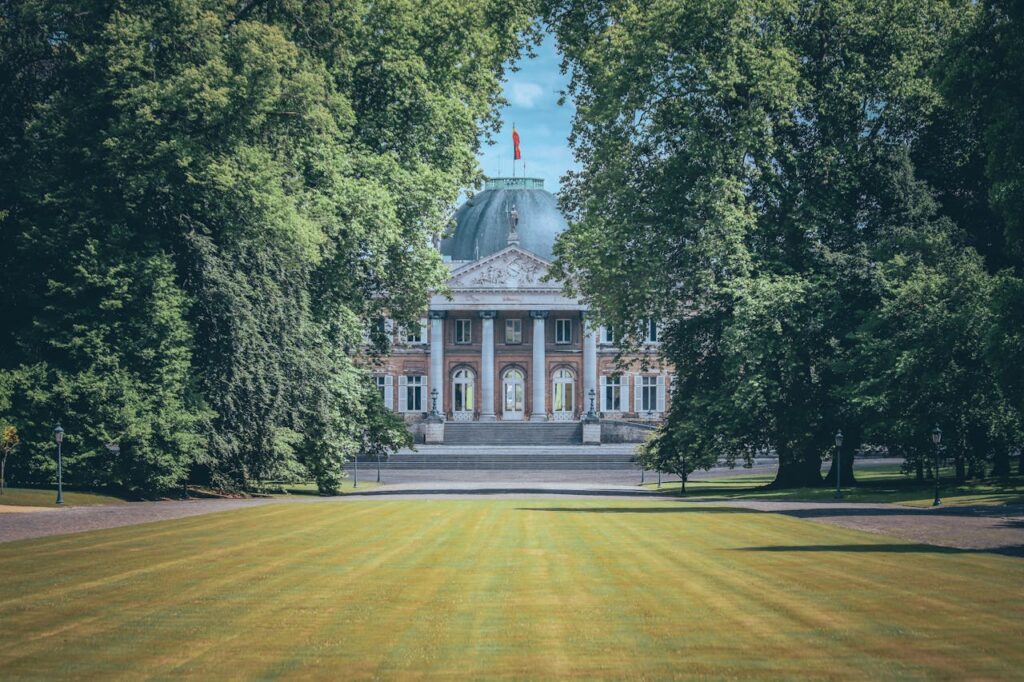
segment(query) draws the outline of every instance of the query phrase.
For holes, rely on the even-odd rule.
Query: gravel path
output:
[[[36,513],[26,513],[16,514],[0,513],[0,543],[24,539],[111,528],[186,517],[266,504],[277,501],[272,499],[198,499],[185,501],[139,502],[115,505],[94,505],[60,508],[46,508]]]
[[[601,485],[637,485],[641,479],[640,468],[613,470],[525,470],[419,469],[384,469],[381,473],[383,482],[388,485],[418,483],[471,483],[490,484],[500,478],[501,482],[534,483],[575,483]],[[775,473],[778,462],[773,458],[756,458],[751,468],[718,466],[706,471],[697,471],[690,476],[690,480],[715,479]],[[865,458],[857,461],[857,470],[861,471],[882,466],[899,466],[903,460],[892,458]],[[359,480],[376,480],[376,469],[373,465],[360,464]],[[646,482],[657,481],[657,473],[649,471],[642,476]],[[678,476],[663,475],[663,483],[678,482]],[[346,469],[352,476],[352,468],[350,464]],[[827,471],[827,462],[822,471]]]

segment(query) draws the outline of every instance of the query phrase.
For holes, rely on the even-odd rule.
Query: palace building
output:
[[[388,329],[393,336],[392,353],[378,362],[374,374],[387,406],[405,415],[410,425],[420,422],[433,410],[432,389],[436,389],[436,413],[447,422],[568,422],[581,420],[592,409],[603,419],[656,422],[664,415],[672,376],[652,351],[646,364],[634,357],[623,366],[615,364],[618,351],[610,331],[588,323],[586,305],[564,294],[561,282],[546,280],[557,235],[568,227],[553,195],[544,189],[542,178],[503,178],[487,179],[484,189],[456,210],[454,232],[438,245],[450,272],[450,298],[436,294],[417,329]],[[657,324],[650,323],[646,340],[654,352],[659,341]]]

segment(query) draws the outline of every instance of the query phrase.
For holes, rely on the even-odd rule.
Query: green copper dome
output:
[[[519,247],[549,260],[553,258],[553,245],[558,234],[569,227],[558,207],[555,196],[543,189],[543,178],[494,178],[486,181],[484,190],[465,202],[455,213],[455,230],[451,237],[441,241],[441,254],[456,260],[476,260],[500,251],[508,246],[512,207],[518,216],[516,233]]]

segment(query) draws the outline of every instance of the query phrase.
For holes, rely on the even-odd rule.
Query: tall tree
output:
[[[180,480],[188,471],[219,484],[245,486],[315,457],[334,457],[334,464],[316,470],[334,473],[362,435],[361,372],[353,358],[369,321],[385,313],[401,321],[417,319],[429,291],[443,284],[445,271],[429,240],[443,228],[459,190],[477,179],[476,149],[479,132],[495,126],[503,63],[517,55],[532,21],[529,3],[487,1],[468,4],[312,0],[123,2],[41,0],[33,3],[0,2],[0,236],[0,295],[13,306],[0,338],[0,371],[11,374],[11,416],[35,453],[57,417],[67,422],[70,480],[152,490]],[[119,440],[121,467],[147,466],[148,473],[115,476],[105,443]],[[44,474],[50,465],[41,457],[25,458],[34,473]]]
[[[570,91],[578,106],[572,142],[583,169],[567,179],[564,203],[575,224],[557,245],[559,274],[569,278],[606,323],[636,330],[644,317],[659,317],[669,322],[663,352],[675,365],[679,381],[666,429],[679,434],[666,442],[696,448],[715,443],[727,459],[751,459],[759,450],[778,453],[780,464],[775,485],[814,485],[837,426],[859,434],[860,419],[836,388],[845,382],[852,335],[879,300],[875,263],[892,255],[892,234],[929,228],[935,220],[935,200],[914,174],[908,146],[920,133],[940,98],[931,75],[962,2],[776,0],[611,2],[564,0],[548,7],[572,76]]]

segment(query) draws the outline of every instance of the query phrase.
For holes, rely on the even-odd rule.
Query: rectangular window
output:
[[[422,319],[414,327],[408,330],[405,335],[405,342],[408,344],[423,344],[426,340],[426,319]]]
[[[568,344],[572,342],[572,319],[557,319],[555,325],[555,344]]]
[[[455,322],[455,344],[470,344],[472,341],[472,319],[457,319]]]
[[[647,336],[646,341],[649,343],[659,343],[659,324],[654,320],[649,320],[647,327]]]
[[[377,389],[380,393],[385,406],[389,410],[394,409],[393,400],[393,376],[389,375],[375,375],[374,379]]]
[[[622,409],[622,383],[621,376],[608,376],[602,377],[604,385],[602,411],[605,412],[620,412]]]
[[[615,339],[613,330],[610,327],[604,326],[601,329],[601,344],[614,345]]]
[[[639,411],[643,413],[652,412],[658,412],[658,377],[654,376],[641,376],[640,394],[641,402]]]
[[[424,388],[426,381],[426,377],[422,376],[409,376],[405,378],[405,410],[409,412],[421,412],[425,410],[425,401]]]
[[[522,319],[507,319],[505,327],[505,344],[522,344]]]

